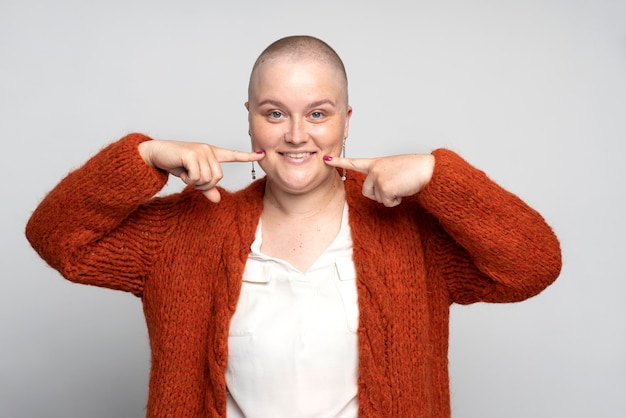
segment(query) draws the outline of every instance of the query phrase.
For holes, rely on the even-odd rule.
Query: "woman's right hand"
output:
[[[164,170],[182,179],[186,184],[193,185],[211,201],[218,204],[222,198],[215,186],[223,177],[221,162],[245,162],[258,161],[264,158],[265,154],[263,151],[255,152],[244,152],[225,149],[202,143],[167,140],[151,140],[140,143],[138,150],[141,156],[148,165]]]

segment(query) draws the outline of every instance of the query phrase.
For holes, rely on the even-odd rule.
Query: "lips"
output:
[[[310,152],[303,152],[293,153],[283,152],[285,153],[280,153],[284,156],[290,158],[297,159],[301,159],[306,158],[312,155],[314,153]]]

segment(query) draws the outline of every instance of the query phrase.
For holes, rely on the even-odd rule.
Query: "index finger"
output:
[[[325,155],[324,160],[326,164],[335,167],[349,169],[359,171],[366,174],[369,172],[373,158],[346,158],[326,156]]]
[[[244,162],[259,161],[265,157],[265,151],[251,152],[244,152],[240,151],[221,148],[217,147],[213,147],[213,151],[218,162]]]

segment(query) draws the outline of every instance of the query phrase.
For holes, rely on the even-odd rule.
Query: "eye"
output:
[[[282,112],[278,111],[272,111],[269,113],[269,117],[273,119],[279,119],[283,116]]]
[[[321,119],[323,117],[323,113],[319,111],[315,111],[310,114],[310,115],[312,119]]]

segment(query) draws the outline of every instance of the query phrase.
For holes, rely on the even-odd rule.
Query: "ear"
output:
[[[249,124],[248,131],[248,135],[251,136],[250,124],[249,119],[250,119],[250,115],[248,115],[248,126]],[[249,113],[249,103],[247,100],[244,104],[245,107],[248,111]]]
[[[352,107],[350,106],[348,106],[346,113],[344,131],[344,139],[348,137],[349,131],[349,125],[350,119],[352,115]]]

